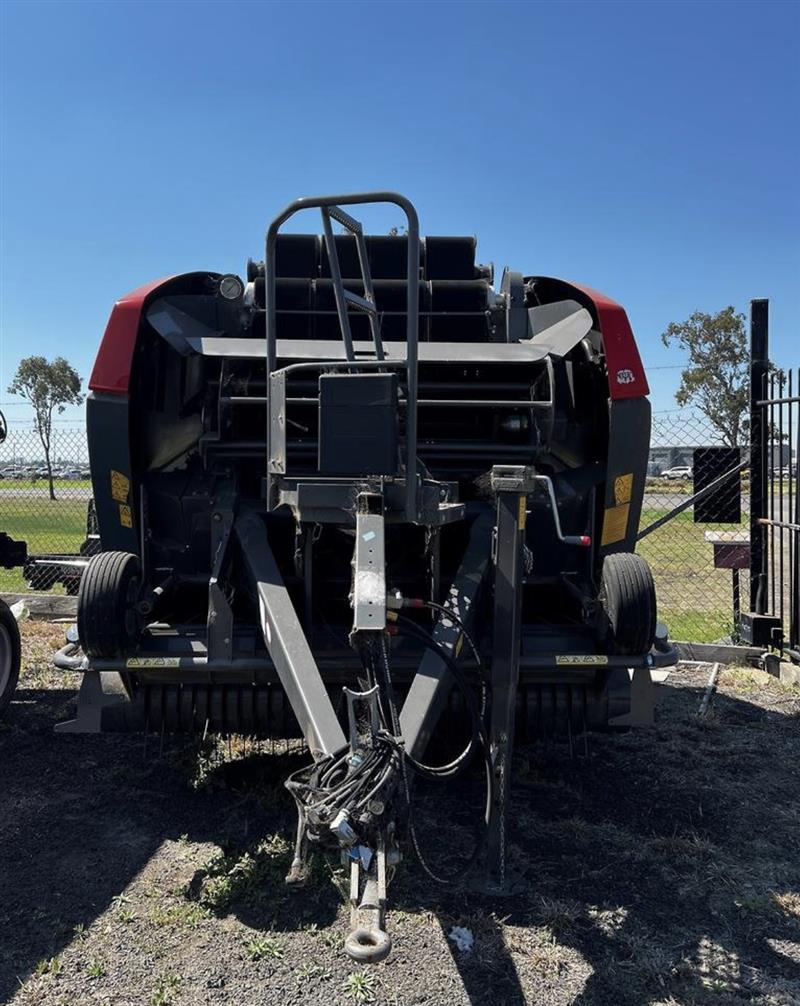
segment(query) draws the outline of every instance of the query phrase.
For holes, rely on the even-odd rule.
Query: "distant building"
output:
[[[675,467],[694,467],[694,452],[699,449],[704,449],[709,445],[665,445],[650,448],[647,473],[650,476],[657,476],[666,470]],[[772,459],[769,467],[779,468],[796,465],[796,454],[792,452],[789,444],[772,445]],[[743,445],[740,449],[742,460],[747,462],[749,454],[749,448]]]

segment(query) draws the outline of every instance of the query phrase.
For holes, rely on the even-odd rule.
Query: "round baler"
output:
[[[416,773],[450,779],[475,758],[485,763],[488,793],[484,834],[471,863],[491,889],[508,887],[505,851],[510,759],[514,737],[634,726],[652,719],[652,668],[674,662],[676,654],[657,625],[653,578],[634,548],[644,488],[650,426],[647,382],[625,311],[587,286],[506,270],[497,284],[491,267],[476,264],[474,237],[420,237],[414,206],[394,192],[297,200],[268,228],[265,261],[248,262],[246,277],[200,271],[158,280],[120,299],[111,314],[90,382],[86,417],[101,553],[89,560],[78,600],[78,638],[58,653],[58,663],[84,672],[77,715],[65,730],[213,731],[305,739],[313,761],[287,781],[299,807],[297,850],[289,881],[303,879],[309,842],[334,845],[353,869],[354,930],[347,951],[359,959],[377,959],[389,951],[383,925],[387,865],[399,859],[398,836]],[[367,202],[390,202],[406,214],[406,234],[367,236],[346,207]],[[464,736],[465,750],[444,767],[424,764],[431,739]],[[282,232],[290,217],[310,207],[321,211],[323,235]]]

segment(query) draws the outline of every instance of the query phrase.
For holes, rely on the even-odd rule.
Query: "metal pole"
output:
[[[520,666],[522,593],[524,580],[523,557],[526,517],[526,494],[532,487],[524,468],[513,469],[514,477],[505,479],[504,484],[498,485],[494,475],[498,468],[492,470],[497,502],[497,518],[495,542],[495,578],[491,680],[490,752],[494,774],[494,794],[488,825],[486,858],[488,888],[502,891],[508,888],[506,817],[506,807],[509,796],[511,762],[514,740],[514,725]]]
[[[768,425],[766,421],[766,406],[762,404],[769,364],[768,325],[768,299],[751,300],[750,329],[750,475],[750,531],[751,553],[750,588],[750,609],[756,613],[765,614],[767,610],[767,587],[768,551],[766,535],[760,521],[767,516],[767,467]]]

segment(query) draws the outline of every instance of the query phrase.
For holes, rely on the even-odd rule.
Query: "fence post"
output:
[[[768,542],[764,526],[758,522],[767,516],[768,440],[768,427],[766,406],[760,404],[766,397],[766,377],[769,365],[768,299],[755,299],[751,301],[750,320],[750,534],[751,556],[750,583],[750,609],[756,613],[765,614],[767,610],[768,556]]]

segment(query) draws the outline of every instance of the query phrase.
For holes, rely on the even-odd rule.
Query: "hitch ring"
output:
[[[346,939],[344,949],[348,956],[355,960],[371,963],[376,963],[386,958],[391,951],[392,941],[388,933],[381,929],[369,929],[360,927],[349,934]]]

